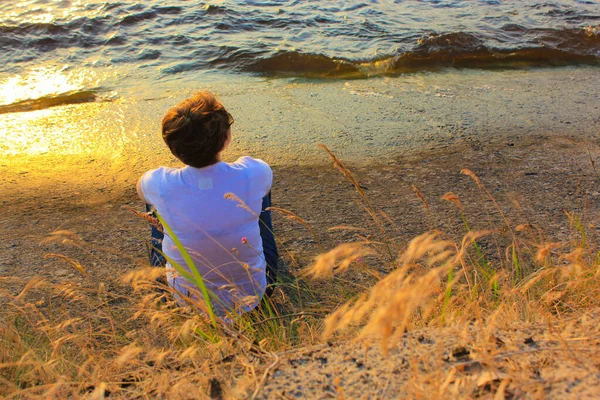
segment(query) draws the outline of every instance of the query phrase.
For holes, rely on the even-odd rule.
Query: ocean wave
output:
[[[125,77],[133,69],[143,68],[148,79],[161,79],[166,75],[210,71],[267,75],[332,77],[336,78],[373,76],[447,67],[472,68],[497,68],[527,66],[549,66],[575,63],[598,64],[600,55],[600,13],[594,2],[562,0],[545,1],[527,0],[516,3],[493,0],[468,0],[380,3],[334,0],[326,2],[292,1],[233,1],[217,5],[201,2],[148,0],[143,2],[92,0],[70,8],[63,2],[52,8],[32,9],[24,5],[0,3],[0,46],[6,63],[0,70],[0,78],[7,76],[18,66],[23,72],[41,65],[85,65],[94,68],[113,68]]]
[[[122,18],[119,24],[125,26],[132,25],[149,19],[153,19],[159,14],[154,10],[146,10],[141,12],[128,15]]]
[[[29,52],[33,51],[46,52],[61,48],[66,48],[75,47],[86,48],[103,45],[107,42],[101,35],[110,29],[105,18],[101,17],[92,17],[94,18],[81,17],[69,21],[55,22],[37,22],[21,23],[17,25],[0,24],[0,46],[4,51],[25,49]]]
[[[345,58],[335,58],[320,54],[305,54],[297,51],[276,53],[258,59],[247,60],[238,68],[244,72],[250,72],[268,75],[331,77],[335,78],[364,77],[395,74],[447,67],[464,68],[503,68],[555,66],[580,63],[585,64],[600,64],[600,34],[583,30],[573,30],[553,31],[546,30],[536,32],[537,41],[529,44],[525,43],[516,48],[498,47],[489,46],[483,38],[476,35],[462,32],[434,35],[422,38],[412,50],[393,55],[381,56],[365,60],[353,60]],[[517,32],[522,29],[515,25],[506,26],[507,31]]]
[[[298,52],[281,52],[271,56],[253,61],[247,61],[244,66],[240,67],[241,71],[273,75],[300,75],[329,77],[353,75],[359,72],[358,65],[348,60],[331,58],[320,54],[305,54]]]

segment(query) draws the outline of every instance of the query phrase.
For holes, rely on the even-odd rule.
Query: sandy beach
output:
[[[390,399],[592,399],[600,394],[600,8],[594,0],[450,1],[287,1],[32,0],[0,2],[0,314],[0,399]],[[232,139],[222,158],[229,163],[245,155],[265,160],[274,170],[272,219],[280,257],[278,278],[253,311],[221,315],[198,273],[193,279],[204,295],[181,306],[165,280],[165,268],[149,266],[151,218],[135,192],[136,181],[151,168],[182,166],[163,143],[160,124],[167,110],[200,90],[212,91],[228,110]],[[230,232],[217,244],[235,258],[245,259],[257,243],[249,232]],[[217,292],[236,291],[238,277],[258,264],[259,251],[250,263],[220,282]],[[233,220],[207,209],[213,222]],[[213,260],[200,246],[199,259]],[[240,301],[257,304],[250,295]],[[222,234],[206,229],[212,239]]]
[[[471,179],[459,173],[461,168],[471,168],[494,195],[513,223],[525,222],[539,226],[551,240],[568,240],[572,233],[566,211],[583,215],[590,241],[597,239],[600,207],[597,177],[590,164],[590,155],[596,160],[600,153],[597,141],[538,137],[516,143],[508,142],[494,146],[457,145],[441,151],[418,152],[384,165],[361,166],[353,169],[372,202],[386,212],[395,223],[388,228],[400,245],[429,229],[432,224],[452,230],[461,227],[456,211],[440,197],[449,191],[457,192],[475,229],[487,229],[501,224],[500,217]],[[131,185],[109,185],[95,188],[66,180],[52,186],[22,185],[10,187],[6,182],[29,179],[29,173],[10,171],[3,188],[2,275],[23,278],[18,284],[4,285],[2,290],[15,297],[28,279],[39,277],[52,283],[73,282],[78,286],[93,288],[101,283],[110,291],[123,296],[132,296],[132,288],[119,279],[124,273],[143,267],[146,262],[145,241],[149,226],[124,207],[142,208]],[[342,389],[347,398],[383,398],[437,392],[445,381],[437,381],[427,374],[435,372],[435,377],[443,379],[458,367],[461,377],[444,383],[467,382],[443,393],[447,396],[495,393],[501,380],[481,366],[486,355],[475,352],[461,358],[447,356],[461,346],[477,343],[475,326],[413,331],[400,343],[394,344],[391,357],[382,358],[377,339],[372,340],[369,347],[341,343],[283,354],[258,398],[337,397]],[[331,165],[309,167],[276,167],[273,196],[277,206],[288,209],[310,222],[317,233],[322,247],[328,249],[341,242],[353,240],[353,234],[327,231],[338,225],[369,226],[369,217],[358,208],[355,190]],[[554,360],[540,368],[541,377],[532,378],[524,373],[519,384],[529,384],[543,398],[593,398],[598,384],[598,373],[590,375],[590,366],[572,361],[564,362],[552,352],[552,345],[585,333],[586,342],[593,347],[599,333],[584,315],[583,324],[560,336],[552,336],[552,331],[539,323],[507,327],[500,322],[489,330],[489,335],[501,337],[505,344],[497,355],[518,353],[518,363],[537,364],[540,358]],[[307,266],[319,250],[310,232],[300,225],[275,214],[274,220],[277,238],[285,249],[284,260],[292,254],[302,267]],[[240,384],[249,379],[221,373],[217,362],[215,373],[189,378],[183,381],[204,388],[202,397],[209,393],[208,376],[218,380],[227,397],[246,398],[255,386]],[[82,248],[46,241],[53,231],[68,230],[80,236],[85,242]],[[415,383],[406,370],[413,359],[422,360],[423,382]],[[61,254],[76,260],[84,266],[89,277],[85,277],[61,259],[47,258],[46,254]],[[331,302],[327,282],[316,282],[314,287],[324,302]],[[432,209],[430,216],[410,186],[417,185]],[[531,349],[526,340],[531,337],[546,350],[529,354],[522,351]],[[519,397],[532,394],[526,387],[515,392],[514,386],[507,392]],[[172,389],[171,395],[178,398],[197,398]],[[575,350],[576,359],[585,359],[589,354]],[[480,385],[477,380],[484,372],[489,379]],[[270,364],[265,362],[257,371],[264,371]],[[422,337],[433,337],[423,344]],[[3,303],[12,297],[3,295]]]
[[[226,157],[247,153],[262,156],[273,165],[275,180],[273,188],[274,205],[291,211],[312,225],[316,237],[302,225],[274,212],[274,226],[287,275],[296,276],[319,252],[356,239],[356,233],[329,229],[341,225],[372,229],[372,222],[359,205],[355,189],[332,165],[325,152],[316,148],[316,143],[326,143],[354,173],[372,203],[390,217],[385,227],[400,250],[413,238],[435,227],[458,237],[462,234],[462,222],[452,204],[439,198],[450,191],[458,195],[473,230],[501,228],[502,216],[472,179],[460,173],[464,167],[473,171],[493,196],[511,224],[528,224],[538,227],[547,241],[568,241],[574,234],[567,212],[580,217],[590,243],[598,242],[600,210],[598,163],[600,156],[600,126],[598,70],[583,68],[525,73],[425,75],[406,78],[302,85],[295,82],[275,82],[273,89],[220,87],[220,93],[236,117],[236,143]],[[229,361],[212,363],[208,374],[184,377],[176,372],[163,372],[177,383],[163,393],[170,398],[209,397],[216,378],[222,397],[250,397],[263,373],[268,378],[261,383],[257,398],[347,398],[428,397],[434,392],[443,397],[492,397],[501,387],[505,398],[593,398],[599,383],[597,358],[589,357],[589,346],[598,346],[597,309],[577,315],[570,329],[557,333],[533,316],[528,324],[504,326],[501,321],[487,327],[483,340],[477,326],[469,325],[410,331],[385,359],[375,338],[365,347],[343,339],[276,354],[276,364],[266,359],[257,364],[254,378],[227,367]],[[135,180],[147,169],[160,164],[174,164],[156,138],[147,133],[149,139],[123,145],[111,158],[111,146],[84,154],[8,156],[0,163],[1,191],[0,275],[7,278],[0,283],[2,307],[20,293],[28,279],[38,278],[51,283],[72,282],[83,288],[96,288],[101,282],[109,292],[124,296],[134,295],[131,286],[120,280],[123,274],[146,266],[147,223],[128,209],[143,210],[134,190]],[[499,357],[507,368],[522,371],[519,380],[506,381],[497,370],[489,371],[487,357]],[[323,304],[340,304],[326,282],[314,282],[313,287]],[[69,231],[83,239],[78,246],[47,240],[56,231]],[[174,99],[166,98],[150,104],[148,131],[155,131],[159,110]],[[556,346],[583,336],[567,358],[554,353]],[[490,353],[474,347],[500,337],[501,343]],[[85,269],[87,278],[80,273],[56,254],[78,261]],[[134,113],[117,132],[146,118]],[[202,389],[193,396],[185,391],[189,384]],[[416,196],[413,186],[418,188],[429,208]],[[525,86],[526,79],[534,79],[537,85]],[[91,114],[83,112],[83,123]]]

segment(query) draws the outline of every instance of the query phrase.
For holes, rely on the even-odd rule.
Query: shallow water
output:
[[[323,152],[317,149],[317,143],[325,143],[346,160],[357,162],[393,162],[395,155],[418,149],[438,149],[465,140],[476,143],[518,140],[529,135],[572,135],[584,137],[599,136],[600,123],[600,69],[591,67],[569,67],[553,69],[519,70],[489,72],[478,70],[450,70],[435,73],[425,72],[396,77],[381,77],[364,80],[345,80],[324,81],[289,79],[246,78],[209,84],[206,88],[217,93],[235,118],[233,129],[234,141],[227,155],[230,159],[243,153],[258,156],[277,164],[326,162]],[[174,163],[160,136],[160,121],[166,109],[190,94],[186,87],[160,98],[140,100],[120,98],[112,102],[76,104],[23,113],[0,114],[0,146],[7,157],[68,156],[86,154],[95,159],[128,159],[145,166]]]

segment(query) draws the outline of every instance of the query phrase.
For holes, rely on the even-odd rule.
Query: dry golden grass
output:
[[[340,172],[353,184],[365,211],[373,219],[372,237],[357,236],[360,240],[342,244],[326,252],[318,250],[311,266],[294,265],[303,272],[297,277],[284,275],[272,299],[264,303],[261,309],[238,318],[234,324],[221,322],[216,328],[202,313],[175,305],[167,287],[161,295],[154,280],[163,273],[161,269],[145,267],[122,278],[136,290],[134,295],[120,295],[100,285],[51,284],[40,280],[22,282],[10,277],[2,278],[2,287],[23,287],[19,294],[0,293],[5,300],[0,315],[0,395],[6,398],[98,398],[213,397],[256,398],[284,353],[332,339],[366,338],[381,344],[384,354],[409,331],[422,329],[456,335],[471,344],[469,361],[443,368],[434,357],[416,356],[413,362],[431,366],[427,372],[416,367],[407,372],[405,394],[412,397],[451,397],[487,394],[498,399],[521,393],[544,396],[544,381],[529,377],[537,360],[520,356],[544,353],[567,360],[572,370],[598,374],[600,354],[596,350],[600,339],[597,325],[590,316],[600,310],[600,253],[596,244],[589,241],[579,215],[570,215],[572,239],[564,242],[547,242],[534,226],[511,224],[481,180],[471,171],[463,170],[498,210],[504,225],[483,231],[471,231],[458,195],[450,192],[441,198],[456,206],[457,216],[463,223],[464,232],[445,232],[438,226],[427,227],[427,231],[406,244],[396,243],[388,236],[383,221],[389,219],[372,204],[352,173],[326,148]],[[498,348],[497,328],[542,323],[556,340],[529,353]],[[356,296],[344,283],[354,268],[366,273],[372,286]],[[333,301],[323,304],[323,298],[312,292],[304,279],[330,279]],[[53,232],[50,239],[83,248],[89,245],[70,231]],[[47,254],[63,260],[86,277],[85,265],[59,254]],[[272,209],[306,227],[318,239],[308,222],[286,210]],[[418,188],[413,187],[429,214],[433,212]],[[480,241],[492,238],[496,248],[483,248]],[[289,265],[297,262],[290,253],[284,257]],[[553,379],[571,379],[573,375],[557,376]],[[519,384],[529,388],[518,393]],[[344,226],[335,228],[363,231]]]

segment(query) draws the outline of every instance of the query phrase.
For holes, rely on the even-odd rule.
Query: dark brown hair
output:
[[[174,106],[165,115],[162,122],[162,135],[165,142],[173,154],[185,164],[193,167],[200,168],[211,165],[217,162],[217,156],[223,149],[227,140],[231,123],[231,116],[224,107],[210,92],[202,91]]]

